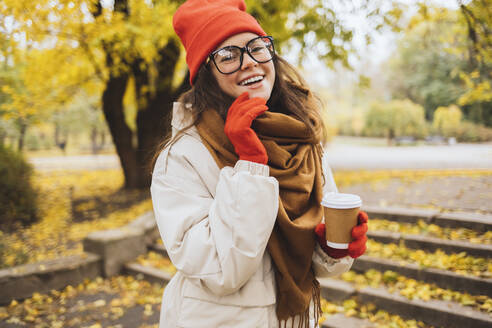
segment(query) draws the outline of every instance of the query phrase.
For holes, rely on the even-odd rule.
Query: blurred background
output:
[[[83,242],[92,232],[120,228],[152,210],[149,192],[151,163],[157,145],[169,134],[172,103],[189,85],[184,50],[172,28],[172,15],[183,0],[0,0],[0,269],[6,270],[84,254]],[[481,226],[474,231],[468,224],[445,228],[416,221],[410,227],[383,220],[373,220],[371,229],[436,237],[450,241],[492,245],[492,236],[482,222],[490,222],[492,191],[492,0],[246,0],[248,12],[255,16],[266,32],[274,37],[277,52],[298,68],[323,104],[323,118],[328,129],[325,156],[333,169],[340,191],[361,194],[366,206],[399,207],[447,213],[465,212],[478,215]],[[122,319],[133,305],[144,317],[149,326],[156,326],[162,286],[147,291],[150,296],[140,300],[137,289],[152,288],[125,276],[116,281],[85,279],[80,291],[112,290],[127,301],[113,304],[105,297],[94,308],[109,306],[115,317],[111,324],[95,314],[88,327],[113,326],[134,327],[141,326]],[[475,257],[464,251],[452,255],[403,251],[400,244],[378,244],[372,241],[370,256],[408,261],[490,280],[492,268],[487,254]],[[13,327],[21,323],[48,327],[81,326],[80,320],[71,322],[49,317],[53,300],[68,295],[87,305],[100,300],[81,296],[61,283],[50,297],[40,293],[25,301],[21,295],[7,307],[0,307],[0,327]],[[472,296],[456,291],[447,294],[414,282],[385,273],[384,277],[373,272],[363,277],[351,271],[344,279],[372,284],[402,282],[409,297],[450,299],[492,318],[492,299],[488,296]],[[324,303],[325,313],[343,312],[382,323],[393,318],[397,327],[427,327],[435,323],[409,322],[372,306],[361,310],[353,299],[343,303]],[[167,258],[150,252],[138,261],[176,272]],[[416,290],[426,291],[416,297]]]
[[[400,144],[488,142],[492,140],[492,119],[490,1],[433,0],[421,1],[362,0],[344,1],[247,1],[249,10],[275,38],[278,52],[301,70],[310,85],[323,101],[330,136],[346,136],[383,138],[386,145]],[[0,50],[0,144],[22,151],[29,157],[38,156],[112,153],[117,155],[122,165],[127,186],[140,188],[148,185],[149,180],[139,168],[145,166],[153,147],[169,130],[169,114],[172,101],[187,87],[185,53],[172,29],[171,18],[180,1],[121,0],[53,1],[5,1],[1,3]]]

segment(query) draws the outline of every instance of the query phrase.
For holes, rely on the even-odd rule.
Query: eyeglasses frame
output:
[[[272,60],[276,54],[275,51],[274,40],[272,36],[259,36],[252,39],[248,41],[244,47],[241,47],[233,45],[227,46],[216,50],[211,53],[208,57],[209,60],[207,64],[212,61],[219,72],[226,75],[232,74],[236,72],[241,69],[243,63],[244,53],[246,52],[255,62],[260,63],[266,63]],[[237,48],[241,51],[240,59],[240,63],[239,67],[235,70],[231,72],[225,73],[220,70],[216,62],[215,63],[214,55],[220,51],[225,49],[232,48],[230,47]],[[248,46],[251,42],[261,38],[267,38],[270,40],[272,47],[272,58],[266,61],[259,61],[254,58],[248,50]]]

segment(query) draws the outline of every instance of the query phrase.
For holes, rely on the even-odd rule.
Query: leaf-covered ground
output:
[[[59,328],[72,327],[101,328],[123,328],[127,327],[144,328],[157,328],[159,318],[162,294],[164,285],[152,284],[146,281],[129,276],[116,276],[108,279],[97,278],[93,280],[87,280],[76,286],[68,286],[60,291],[52,291],[46,294],[35,294],[30,298],[23,301],[13,301],[10,305],[0,308],[0,328],[17,327]]]
[[[41,190],[41,221],[31,226],[0,237],[0,264],[4,267],[67,255],[82,253],[81,241],[89,232],[122,226],[152,208],[148,192],[122,191],[123,177],[120,170],[102,170],[97,171],[61,171],[37,173],[35,179],[36,186]],[[28,326],[39,327],[137,327],[142,328],[157,327],[161,299],[164,286],[152,285],[145,281],[127,276],[119,276],[108,279],[97,279],[46,294],[36,294],[24,301],[14,302],[8,306],[0,308],[0,328]],[[480,193],[492,175],[491,171],[470,170],[446,171],[433,170],[419,171],[400,171],[335,172],[335,178],[341,192],[351,192],[350,188],[364,184],[371,187],[367,194],[381,195],[384,184],[391,187],[387,194],[395,193],[402,195],[422,192],[414,186],[445,185],[448,181],[459,182],[461,190]],[[389,271],[382,273],[370,270],[363,275],[351,271],[340,277],[358,288],[365,286],[383,286],[410,299],[430,299],[451,300],[490,314],[492,302],[489,297],[445,290],[430,284],[413,280]],[[459,254],[429,253],[407,249],[401,245],[383,244],[369,241],[368,255],[390,257],[402,262],[406,261],[430,267],[436,267],[464,274],[490,278],[492,267],[485,259],[470,257],[463,253]],[[394,316],[371,305],[359,305],[354,298],[338,304],[323,300],[324,320],[329,320],[329,315],[336,313],[368,319],[379,327],[420,328],[431,328],[423,323]],[[448,229],[420,222],[414,225],[391,222],[374,218],[370,223],[370,229],[425,235],[453,240],[465,240],[478,243],[491,243],[491,233],[479,234],[466,229]],[[175,269],[170,260],[151,252],[138,258],[137,263],[149,265],[174,273]],[[454,199],[459,208],[474,208],[465,196]],[[430,202],[416,206],[447,210],[430,198]],[[392,184],[397,179],[401,185],[395,191]],[[492,212],[489,206],[485,211]],[[484,209],[474,209],[480,212]]]
[[[56,328],[60,327],[113,328],[135,327],[142,328],[157,328],[158,324],[161,299],[164,286],[157,284],[151,284],[143,280],[129,276],[117,276],[109,279],[98,278],[91,281],[87,280],[77,286],[69,286],[60,291],[53,291],[47,294],[36,294],[32,297],[23,301],[14,301],[8,306],[0,308],[0,328],[15,327],[25,327]],[[375,323],[377,328],[431,328],[431,327],[415,320],[406,320],[397,315],[392,315],[385,311],[379,310],[373,305],[359,305],[355,299],[350,299],[340,303],[332,303],[322,298],[322,304],[323,315],[320,321],[329,320],[329,316],[336,313],[367,319]],[[152,263],[156,265],[156,258],[154,258]],[[165,270],[170,270],[166,265]]]
[[[397,292],[401,295],[411,300],[419,299],[425,301],[432,300],[453,301],[465,306],[473,307],[476,310],[482,311],[492,316],[492,298],[486,295],[472,295],[467,293],[441,288],[435,285],[416,280],[399,274],[392,271],[386,271],[383,273],[373,269],[370,269],[363,274],[357,273],[351,270],[341,275],[340,278],[352,284],[357,288],[362,288],[368,286],[376,288],[383,286],[390,292]]]
[[[380,243],[369,239],[367,243],[367,250],[365,254],[371,256],[395,260],[402,264],[407,263],[414,263],[423,267],[435,268],[439,269],[448,270],[460,274],[488,278],[492,278],[492,262],[485,258],[469,256],[464,252],[453,254],[447,254],[439,249],[434,252],[428,252],[421,250],[415,250],[408,248],[402,243],[398,245],[393,243],[389,244]]]
[[[7,267],[70,255],[82,253],[82,240],[89,232],[119,227],[125,225],[152,208],[148,190],[139,191],[122,189],[123,183],[123,173],[119,170],[79,171],[72,171],[35,172],[34,184],[40,191],[40,221],[27,228],[21,228],[13,233],[0,233],[0,268]]]
[[[340,171],[333,172],[340,192],[353,193],[360,195],[365,205],[388,207],[405,207],[429,209],[445,212],[450,211],[462,211],[492,214],[492,205],[490,201],[492,197],[492,170],[482,170],[475,169],[471,170],[406,170]]]
[[[377,309],[375,305],[371,303],[367,304],[358,304],[357,300],[353,298],[344,301],[339,304],[330,302],[324,299],[321,300],[321,304],[323,315],[319,322],[330,321],[330,315],[341,313],[348,317],[354,317],[364,319],[366,319],[375,324],[376,328],[433,328],[433,326],[428,325],[420,321],[414,320],[407,320],[397,315],[389,313],[385,311]]]
[[[412,235],[419,235],[443,239],[461,241],[479,244],[492,244],[492,231],[488,231],[484,233],[480,233],[471,229],[463,228],[453,228],[441,227],[437,225],[425,223],[423,220],[419,220],[416,224],[404,223],[374,218],[370,218],[372,219],[368,222],[369,230],[374,231],[380,230]]]
[[[486,295],[473,295],[448,289],[444,289],[432,284],[427,283],[403,276],[392,271],[385,271],[384,273],[371,269],[363,274],[359,274],[353,271],[345,272],[339,278],[352,284],[357,288],[362,288],[368,286],[376,288],[383,286],[391,292],[399,292],[399,294],[406,297],[411,300],[418,299],[425,301],[433,299],[435,300],[452,301],[459,303],[465,306],[470,306],[477,310],[492,314],[492,299]],[[141,256],[136,260],[140,264],[157,268],[174,274],[177,271],[168,258],[154,252],[150,252]]]
[[[37,172],[33,181],[40,192],[40,221],[28,228],[19,229],[16,233],[0,233],[0,268],[80,253],[82,252],[81,240],[90,232],[122,226],[152,208],[148,190],[138,191],[123,190],[123,175],[119,169],[93,171],[68,170],[45,172]],[[489,179],[492,175],[492,171],[484,170],[386,170],[382,171],[343,171],[335,172],[335,180],[342,191],[354,185],[369,184],[379,186],[394,178],[404,183],[416,183],[430,179],[441,179],[445,182],[452,178],[463,177],[472,182],[477,179]],[[443,232],[438,234],[457,234],[466,238],[471,237],[470,242],[476,240],[467,232]],[[364,200],[371,197],[374,191],[361,195]],[[489,239],[488,235],[478,240]],[[427,229],[437,231],[434,226]]]

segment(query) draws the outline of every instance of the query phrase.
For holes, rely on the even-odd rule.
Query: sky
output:
[[[356,71],[372,70],[377,69],[378,65],[387,60],[395,50],[398,37],[395,33],[388,31],[373,34],[373,43],[369,45],[365,45],[360,32],[367,29],[364,14],[348,16],[345,20],[347,26],[355,30],[353,41],[358,53],[363,54],[363,61],[361,61],[354,56],[349,57],[349,61]],[[311,56],[303,65],[304,76],[311,85],[324,86],[328,86],[333,79],[337,77],[337,73],[330,69],[315,56]],[[423,0],[423,2],[429,5],[435,5],[457,10],[458,5],[456,0]],[[409,10],[405,14],[409,17],[416,13],[417,9],[416,3],[421,1],[409,0],[398,0],[398,2],[409,5]],[[289,61],[294,61],[295,53],[290,56],[286,56]],[[371,67],[365,67],[368,63],[368,57]],[[358,74],[354,74],[354,79]]]

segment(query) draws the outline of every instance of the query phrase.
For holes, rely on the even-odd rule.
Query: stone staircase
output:
[[[91,279],[98,276],[107,277],[120,274],[129,274],[162,284],[167,283],[172,277],[171,273],[154,267],[141,265],[135,261],[138,256],[151,251],[167,256],[165,248],[156,242],[159,238],[153,215],[150,211],[127,226],[115,230],[93,233],[84,240],[84,255],[16,267],[0,271],[0,304],[9,304],[12,299],[22,300],[36,292],[42,293],[54,289],[60,289],[69,284],[75,285],[85,279]],[[423,321],[428,327],[471,328],[492,327],[492,312],[481,311],[475,307],[466,306],[456,302],[437,299],[428,300],[410,299],[382,285],[375,287],[359,287],[354,283],[347,282],[339,277],[321,280],[322,296],[330,302],[339,304],[346,300],[356,300],[359,305],[374,304],[376,308],[409,320]],[[351,271],[355,273],[364,273],[371,269],[383,273],[389,270],[403,276],[461,293],[466,292],[472,295],[483,295],[489,302],[492,297],[492,280],[489,272],[483,276],[467,275],[451,271],[429,267],[422,267],[415,263],[402,263],[396,260],[368,255],[363,255],[355,261]],[[454,228],[464,227],[482,233],[492,230],[492,216],[464,213],[442,214],[434,211],[422,210],[367,208],[363,208],[372,219],[382,219],[415,224],[420,220],[440,226]],[[410,249],[419,249],[430,253],[438,249],[450,254],[465,253],[470,256],[483,258],[490,263],[492,252],[491,244],[485,243],[480,244],[463,241],[453,241],[419,235],[410,235],[386,231],[370,231],[368,235],[370,239],[380,243],[403,245]],[[378,327],[367,319],[345,316],[342,312],[328,316],[321,326],[327,328]]]
[[[322,296],[330,302],[338,303],[353,298],[360,304],[374,304],[376,308],[409,320],[413,319],[434,327],[459,328],[492,328],[492,312],[481,311],[475,308],[452,301],[433,299],[425,301],[418,299],[410,299],[383,286],[358,288],[353,284],[338,278],[321,280]],[[492,298],[492,279],[461,274],[452,271],[420,266],[412,263],[403,264],[397,261],[385,258],[363,255],[355,261],[352,270],[357,273],[363,273],[370,269],[382,272],[389,270],[420,282],[431,283],[443,288],[475,295],[483,295]],[[365,208],[370,217],[401,222],[414,223],[421,220],[441,226],[454,228],[465,227],[482,233],[490,230],[492,226],[492,218],[483,215],[455,214],[442,215],[433,211],[421,210]],[[416,235],[408,235],[385,231],[369,231],[368,238],[383,243],[401,243],[408,248],[424,250],[429,253],[439,249],[449,254],[465,252],[470,256],[486,258],[489,262],[492,255],[492,244],[476,244],[464,241],[453,241]],[[135,262],[129,262],[124,265],[123,271],[128,274],[139,276],[153,282],[165,283],[171,279],[171,274],[153,267],[141,265]],[[321,326],[326,328],[377,327],[377,325],[366,319],[347,317],[341,312],[327,317]],[[148,244],[148,250],[167,256],[164,246],[154,243]]]

